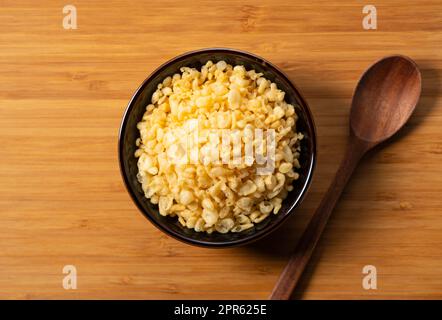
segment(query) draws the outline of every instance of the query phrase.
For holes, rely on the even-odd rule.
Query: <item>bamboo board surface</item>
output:
[[[362,29],[364,1],[143,1],[76,1],[78,30],[65,30],[62,25],[64,3],[52,1],[1,1],[0,8],[0,298],[23,299],[131,298],[136,299],[266,299],[299,236],[328,186],[341,158],[346,142],[350,101],[355,86],[362,72],[374,61],[386,55],[400,53],[414,58],[423,72],[423,90],[421,100],[409,123],[394,141],[368,155],[356,172],[338,204],[295,296],[307,299],[341,299],[442,298],[442,94],[442,1],[369,1],[377,7],[378,30]],[[282,68],[302,91],[314,114],[318,135],[319,160],[311,189],[297,213],[274,234],[249,246],[223,250],[213,250],[188,246],[166,236],[150,224],[137,210],[126,191],[119,173],[116,143],[121,116],[134,90],[160,64],[184,51],[213,46],[238,48],[263,56]],[[66,264],[77,267],[78,287],[75,291],[62,289],[63,268]],[[364,290],[362,269],[366,264],[377,267],[377,290]]]

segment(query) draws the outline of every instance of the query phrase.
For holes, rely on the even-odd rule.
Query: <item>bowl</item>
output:
[[[253,54],[238,50],[223,48],[210,48],[188,52],[173,58],[156,69],[139,87],[135,92],[124,113],[120,127],[118,147],[120,167],[121,173],[128,192],[136,205],[146,218],[162,231],[174,238],[189,244],[213,248],[229,247],[246,244],[259,239],[271,233],[287,219],[289,215],[293,214],[303,199],[311,182],[316,160],[316,139],[315,128],[312,115],[306,102],[296,87],[281,70],[266,60]],[[209,60],[216,61],[223,60],[232,65],[244,65],[247,70],[253,69],[261,73],[268,79],[277,84],[278,88],[286,93],[285,98],[286,102],[295,105],[298,116],[297,125],[297,131],[303,133],[305,138],[301,140],[301,150],[300,159],[301,169],[297,171],[301,176],[293,184],[294,188],[283,202],[279,214],[272,214],[262,222],[247,230],[237,233],[227,233],[223,234],[215,232],[208,234],[181,226],[176,217],[160,216],[157,205],[152,204],[145,196],[136,176],[138,171],[137,160],[134,155],[136,148],[135,141],[139,136],[139,132],[136,126],[142,117],[154,91],[163,79],[178,72],[181,67],[186,66],[199,68]]]

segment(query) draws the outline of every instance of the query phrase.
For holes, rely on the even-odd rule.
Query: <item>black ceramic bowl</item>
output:
[[[310,184],[316,160],[316,141],[314,124],[311,113],[305,101],[297,89],[283,72],[269,62],[262,58],[252,54],[237,50],[221,48],[211,48],[189,52],[176,57],[162,65],[149,76],[136,91],[129,103],[122,120],[119,135],[119,144],[118,148],[121,172],[128,191],[138,208],[154,225],[167,234],[177,239],[190,244],[208,247],[227,247],[239,245],[251,242],[271,233],[293,212],[303,199]],[[142,117],[154,91],[163,79],[178,72],[181,67],[186,66],[199,68],[209,60],[216,61],[223,60],[232,65],[244,65],[247,70],[253,69],[261,73],[268,79],[277,84],[278,87],[286,93],[285,98],[288,103],[299,106],[296,111],[299,117],[296,129],[306,137],[302,140],[300,161],[301,167],[299,179],[294,182],[294,188],[283,202],[281,210],[277,215],[273,215],[251,228],[240,233],[230,233],[222,234],[215,232],[208,234],[192,230],[181,226],[176,217],[164,217],[159,214],[158,207],[145,198],[140,184],[137,180],[137,158],[133,157],[136,150],[135,141],[139,136],[139,132],[136,126]]]

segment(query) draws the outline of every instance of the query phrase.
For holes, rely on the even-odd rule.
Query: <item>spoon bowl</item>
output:
[[[421,91],[421,74],[415,62],[408,57],[396,55],[384,58],[380,60],[370,67],[362,76],[357,86],[353,97],[350,118],[350,126],[353,134],[362,140],[373,143],[379,143],[389,138],[395,133],[404,125],[411,115],[418,101]]]

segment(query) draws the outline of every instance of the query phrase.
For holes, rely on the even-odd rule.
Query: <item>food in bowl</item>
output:
[[[232,66],[223,61],[215,63],[209,61],[200,68],[182,67],[181,72],[165,78],[153,94],[141,121],[137,125],[140,135],[136,142],[137,147],[138,169],[137,179],[141,183],[144,194],[154,204],[158,204],[160,215],[177,217],[181,225],[199,232],[242,232],[261,222],[271,214],[278,214],[282,202],[293,188],[292,184],[300,175],[295,171],[300,168],[299,160],[302,134],[296,132],[297,117],[294,106],[284,101],[284,92],[261,74],[240,65]]]

